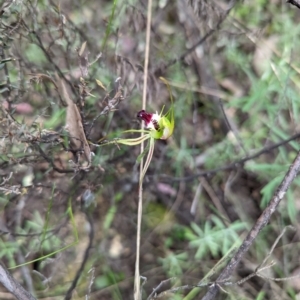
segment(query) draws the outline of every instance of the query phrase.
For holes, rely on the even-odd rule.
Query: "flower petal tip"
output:
[[[144,110],[142,110],[138,112],[137,117],[138,118],[143,120],[146,124],[147,125],[151,122],[153,114],[149,113],[148,113]]]

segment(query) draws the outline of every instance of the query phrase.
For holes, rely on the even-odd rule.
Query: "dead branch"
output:
[[[34,297],[19,284],[12,276],[4,266],[1,262],[0,264],[0,281],[7,290],[11,293],[19,300],[35,300],[36,298]]]
[[[191,175],[185,177],[177,178],[172,177],[168,176],[160,176],[160,180],[164,180],[170,182],[170,181],[174,182],[181,181],[191,181],[203,176],[211,176],[221,171],[228,171],[235,170],[240,167],[242,167],[245,162],[255,159],[264,154],[274,150],[296,139],[300,138],[300,133],[297,133],[289,138],[272,145],[264,148],[260,150],[252,155],[246,157],[235,161],[227,165],[222,166],[218,168],[206,171],[204,171]]]
[[[300,9],[300,1],[298,0],[287,0],[287,3],[289,3],[295,6]]]
[[[84,268],[86,264],[89,257],[89,253],[92,247],[92,245],[94,237],[94,227],[92,218],[89,212],[85,212],[86,218],[90,226],[89,238],[89,242],[84,254],[84,257],[80,267],[77,272],[75,277],[71,285],[66,294],[65,299],[66,300],[71,300],[72,298],[72,294],[77,285],[78,282],[84,270]]]
[[[298,152],[297,156],[292,164],[274,195],[269,204],[258,219],[244,240],[234,256],[231,259],[227,265],[223,270],[217,279],[215,283],[221,282],[228,279],[234,271],[238,264],[249,249],[255,240],[259,233],[266,225],[269,221],[272,215],[276,210],[277,207],[285,195],[286,192],[292,183],[294,179],[298,173],[300,168],[300,152]],[[216,285],[211,286],[206,294],[203,298],[203,300],[211,300],[215,298],[219,291],[218,284],[214,284]]]
[[[165,71],[173,65],[184,60],[184,59],[198,47],[202,44],[211,36],[220,29],[220,28],[222,24],[226,19],[232,9],[235,5],[235,4],[234,0],[229,7],[229,8],[220,19],[215,27],[207,32],[204,36],[199,39],[193,46],[189,48],[177,58],[171,60],[164,65],[157,68],[153,71],[153,74],[156,74],[157,77],[161,76]]]

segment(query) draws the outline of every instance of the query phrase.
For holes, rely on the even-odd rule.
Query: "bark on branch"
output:
[[[19,284],[12,276],[4,266],[4,265],[0,263],[0,283],[11,293],[19,300],[36,300],[36,298],[34,297]]]
[[[287,0],[287,3],[289,3],[299,8],[300,10],[300,1],[298,0]]]

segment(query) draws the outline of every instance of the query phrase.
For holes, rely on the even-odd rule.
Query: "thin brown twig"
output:
[[[287,229],[291,229],[295,230],[296,229],[292,226],[286,226],[282,231],[278,237],[276,239],[267,255],[266,255],[264,259],[257,267],[254,272],[250,274],[246,277],[242,279],[235,283],[236,285],[240,285],[252,278],[256,276],[261,277],[261,278],[276,281],[281,281],[289,279],[294,277],[294,276],[286,278],[271,278],[264,276],[258,273],[260,272],[271,267],[276,264],[273,260],[270,264],[266,265],[267,260],[268,260],[273,252],[279,241],[285,233]],[[296,277],[298,276],[300,275],[296,275]]]
[[[230,219],[226,211],[223,207],[220,200],[211,186],[205,177],[200,177],[199,181],[212,201],[215,206],[220,214],[225,218],[229,220]]]
[[[245,162],[252,160],[266,153],[274,150],[296,139],[300,138],[300,133],[298,133],[285,140],[279,142],[273,145],[264,148],[260,150],[252,155],[246,157],[235,161],[227,165],[222,166],[218,168],[206,171],[204,171],[191,175],[183,177],[174,177],[162,175],[159,176],[159,180],[164,181],[170,181],[174,182],[185,181],[191,181],[203,176],[211,176],[221,171],[231,171],[243,166]]]
[[[7,231],[0,229],[0,236],[3,235],[10,235],[14,237],[30,237],[41,236],[45,234],[53,233],[54,234],[58,232],[62,227],[66,225],[66,222],[63,222],[62,224],[50,230],[46,231],[44,231],[36,233],[28,233],[23,234],[15,232]]]
[[[61,169],[57,167],[56,166],[50,157],[47,156],[40,146],[36,143],[34,145],[35,147],[39,152],[44,159],[50,164],[54,171],[58,172],[59,173],[73,173],[75,172],[74,169]]]
[[[4,62],[4,70],[6,81],[6,86],[7,90],[4,94],[6,95],[6,99],[8,106],[8,111],[11,111],[12,107],[12,105],[10,97],[11,93],[11,85],[9,73],[8,69],[7,64],[8,63]],[[3,47],[0,47],[0,57],[2,61],[6,61],[4,60],[6,59]]]
[[[269,252],[262,262],[257,268],[257,270],[262,270],[262,269],[265,265],[267,261],[273,252],[279,241],[285,233],[287,229],[291,229],[295,230],[296,229],[292,226],[286,226],[282,231],[281,233],[276,239],[271,248]]]
[[[36,38],[38,42],[38,45],[40,48],[44,53],[47,59],[58,73],[68,84],[70,87],[72,91],[75,96],[79,96],[78,95],[73,85],[66,77],[62,71],[57,64],[56,64],[47,50],[44,45],[39,34],[34,30],[30,30],[29,25],[28,27],[24,20],[22,20],[22,23],[29,33],[32,33]],[[31,6],[32,7],[33,7],[31,2],[29,2]]]
[[[244,152],[247,157],[249,155],[245,147],[244,148],[243,142],[239,134],[237,129],[236,129],[232,126],[230,121],[228,118],[226,113],[222,102],[220,98],[218,99],[219,105],[219,106],[223,115],[224,120],[229,132],[232,132],[236,141],[237,141],[239,146]]]
[[[230,7],[225,13],[223,17],[221,18],[220,19],[215,27],[209,31],[201,38],[191,47],[189,48],[182,54],[177,58],[171,60],[162,66],[161,66],[157,68],[153,71],[153,74],[157,74],[159,76],[164,72],[170,67],[178,62],[182,61],[199,46],[205,42],[214,33],[220,29],[220,27],[227,17],[232,9],[235,5],[235,0],[232,5]]]
[[[171,277],[173,278],[169,278],[160,282],[158,286],[155,288],[153,290],[149,296],[148,296],[147,300],[151,300],[162,286],[167,283],[171,281],[172,280],[176,279],[176,277]]]
[[[90,226],[89,237],[89,241],[88,245],[85,250],[83,260],[80,267],[77,272],[75,277],[71,285],[66,294],[65,299],[65,300],[69,300],[73,298],[72,297],[73,292],[76,287],[81,275],[82,275],[85,266],[89,257],[89,253],[92,247],[92,245],[94,237],[94,230],[93,221],[91,216],[89,212],[85,212],[86,218]]]

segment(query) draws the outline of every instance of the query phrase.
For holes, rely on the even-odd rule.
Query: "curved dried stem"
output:
[[[152,159],[154,150],[155,140],[154,138],[150,138],[149,145],[149,149],[146,161],[145,162],[142,173],[142,179],[143,179],[149,166]]]

